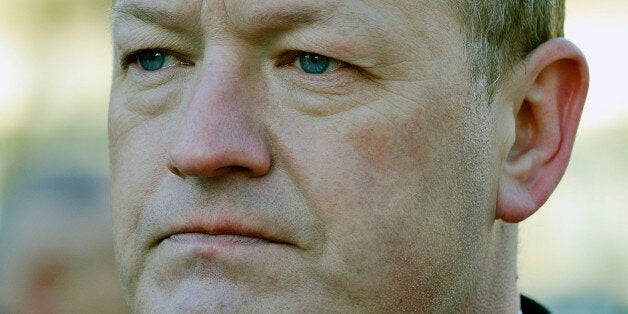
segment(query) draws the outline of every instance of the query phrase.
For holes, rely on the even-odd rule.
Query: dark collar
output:
[[[551,313],[545,307],[533,300],[525,296],[521,295],[520,298],[521,306],[521,310],[523,314],[546,314]]]

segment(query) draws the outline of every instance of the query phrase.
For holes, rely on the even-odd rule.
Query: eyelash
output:
[[[137,62],[138,56],[141,52],[150,50],[152,49],[146,49],[144,50],[140,50],[134,51],[130,53],[125,53],[121,59],[121,63],[120,64],[122,68],[126,70],[130,65]]]
[[[302,67],[298,65],[300,56],[304,54],[314,55],[326,58],[333,64],[334,70],[347,67],[349,64],[336,59],[312,52],[293,50],[295,51],[290,51],[282,55],[279,59],[277,65],[279,67],[286,67],[292,65],[298,68],[302,72],[306,74],[312,74],[305,71]],[[140,49],[124,55],[121,62],[121,66],[125,71],[130,65],[135,64],[139,65],[139,56],[143,53],[151,52],[160,53],[167,57],[168,56],[181,61],[180,64],[190,65],[194,64],[180,60],[183,60],[175,54],[167,50],[154,48],[150,48],[148,49]],[[144,71],[150,72],[149,70],[141,69]],[[320,75],[323,73],[318,73],[314,75]]]
[[[121,65],[122,69],[127,70],[130,65],[135,64],[139,65],[139,56],[143,53],[151,52],[163,54],[166,57],[171,57],[176,59],[180,61],[179,65],[180,64],[185,65],[193,65],[193,63],[184,61],[181,57],[177,56],[177,54],[172,52],[165,49],[151,48],[147,48],[149,49],[144,49],[136,50],[130,53],[125,54],[121,59]],[[149,70],[142,69],[142,71],[150,72]]]
[[[311,74],[306,72],[302,67],[297,65],[300,61],[299,59],[301,55],[306,54],[314,55],[326,58],[328,58],[330,62],[337,63],[335,70],[351,66],[347,63],[337,59],[313,52],[297,50],[293,50],[283,54],[283,55],[278,58],[277,67],[284,67],[293,66],[297,68],[305,74],[315,75],[319,76],[323,74]]]

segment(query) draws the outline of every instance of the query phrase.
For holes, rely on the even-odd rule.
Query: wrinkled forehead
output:
[[[401,31],[438,32],[436,20],[451,15],[444,1],[399,0],[395,1],[355,0],[275,0],[254,1],[244,0],[191,0],[181,1],[159,0],[113,0],[113,17],[114,29],[127,26],[129,21],[135,19],[169,28],[186,28],[194,30],[207,30],[219,24],[226,25],[238,31],[246,32],[250,30],[264,31],[276,28],[285,28],[331,21],[340,24],[355,28],[369,28],[374,31],[393,34]]]
[[[266,14],[273,11],[307,11],[332,13],[341,3],[339,0],[316,0],[312,1],[294,0],[251,1],[237,0],[232,0],[218,1],[214,0],[206,1],[202,0],[172,1],[156,0],[152,1],[142,0],[116,0],[113,4],[113,9],[114,13],[134,13],[140,11],[150,11],[156,13],[166,13],[175,16],[184,16],[190,18],[199,18],[203,16],[206,18],[214,18],[222,13],[230,16],[235,19],[246,16],[254,15],[255,13],[262,14]],[[353,5],[358,4],[357,0]]]

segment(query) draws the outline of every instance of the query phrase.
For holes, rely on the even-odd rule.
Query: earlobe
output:
[[[577,47],[565,39],[553,39],[540,46],[524,61],[526,72],[517,78],[519,82],[513,83],[525,87],[522,94],[514,100],[516,107],[514,111],[514,142],[503,162],[496,205],[496,218],[513,223],[519,222],[530,216],[546,201],[557,185],[566,169],[572,149],[578,124],[588,89],[588,68],[583,55]]]

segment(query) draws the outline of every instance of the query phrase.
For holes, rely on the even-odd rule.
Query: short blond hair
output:
[[[504,76],[510,75],[513,68],[538,46],[552,38],[564,36],[563,28],[565,15],[564,0],[446,0],[454,11],[462,28],[472,82],[475,89],[484,92],[491,101]]]

